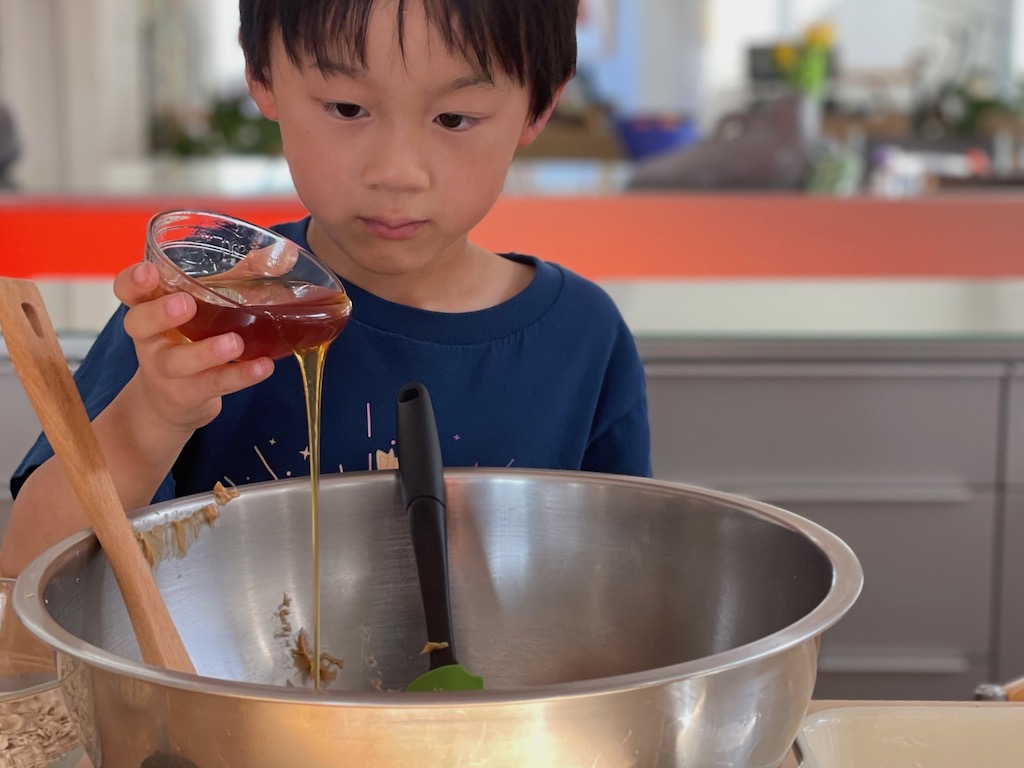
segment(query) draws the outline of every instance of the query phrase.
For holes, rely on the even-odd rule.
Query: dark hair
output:
[[[532,119],[540,117],[552,103],[556,89],[574,73],[576,60],[576,24],[579,0],[422,0],[428,22],[439,33],[450,51],[477,63],[486,75],[493,76],[493,61],[513,79],[530,90]],[[311,59],[326,74],[338,52],[365,65],[367,29],[371,11],[377,0],[240,0],[240,41],[251,76],[264,85],[270,80],[270,48],[274,32],[279,30],[287,54],[296,67]],[[409,0],[398,0],[396,11],[400,42],[404,26],[404,13]]]

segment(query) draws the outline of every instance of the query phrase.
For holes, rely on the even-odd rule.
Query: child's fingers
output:
[[[196,311],[195,299],[187,293],[177,292],[137,304],[124,315],[124,328],[127,334],[137,342],[150,339],[178,327],[193,317]]]
[[[223,396],[244,389],[269,377],[274,372],[274,364],[270,357],[247,361],[232,361],[244,348],[235,333],[226,335],[188,344],[146,345],[139,351],[139,378],[151,407],[171,423],[190,425],[192,429],[203,425],[219,411],[219,405],[211,411],[211,406]]]
[[[115,278],[113,288],[115,296],[123,303],[129,306],[133,306],[138,303],[153,298],[159,283],[158,271],[152,263],[143,262],[133,265],[121,271]]]
[[[274,368],[273,361],[267,358],[245,361],[235,361],[245,348],[241,339],[236,333],[229,333],[196,342],[185,344],[171,344],[154,348],[147,356],[149,371],[174,388],[183,387],[187,391],[176,393],[191,401],[203,401],[231,393],[252,385],[270,376]]]
[[[255,360],[226,364],[209,370],[195,378],[196,384],[196,395],[212,398],[230,394],[246,388],[266,379],[273,373],[275,363],[269,358],[260,358]]]
[[[204,370],[194,375],[173,379],[160,375],[155,378],[151,375],[147,378],[161,394],[150,400],[158,410],[172,423],[191,423],[197,414],[206,414],[209,410],[209,406],[223,396],[239,391],[262,381],[273,373],[274,363],[268,357],[250,361],[228,363]],[[200,418],[204,423],[207,419]]]
[[[195,375],[235,360],[242,352],[244,348],[241,338],[236,333],[229,333],[188,344],[171,345],[162,350],[158,358],[159,373],[168,378],[182,378]]]

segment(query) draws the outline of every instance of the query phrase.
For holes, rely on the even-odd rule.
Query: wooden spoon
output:
[[[123,508],[83,403],[66,362],[37,286],[29,281],[0,277],[0,326],[12,361],[48,439],[53,447],[109,561],[126,606],[145,663],[177,671],[195,673],[195,669],[173,622]]]

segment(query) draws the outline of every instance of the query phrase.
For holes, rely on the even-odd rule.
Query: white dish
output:
[[[1024,766],[1024,707],[993,704],[983,705],[965,703],[961,705],[910,706],[855,706],[822,710],[805,718],[797,735],[797,746],[802,757],[801,768],[974,768],[1004,766]]]

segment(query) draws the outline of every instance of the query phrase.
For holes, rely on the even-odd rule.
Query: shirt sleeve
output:
[[[640,397],[629,411],[613,422],[590,442],[585,455],[582,470],[645,477],[651,477],[652,473],[649,426],[645,397]]]
[[[112,316],[96,339],[73,376],[90,419],[94,418],[105,409],[136,372],[138,363],[133,344],[123,328],[124,313],[128,310],[122,305]],[[44,434],[40,434],[12,476],[10,486],[12,497],[16,497],[30,474],[53,455],[53,450]],[[174,498],[174,485],[172,477],[168,476],[161,485],[153,501]]]
[[[605,376],[601,405],[595,431],[586,449],[581,470],[647,477],[652,475],[650,435],[646,390],[646,375],[633,336],[621,320]]]

